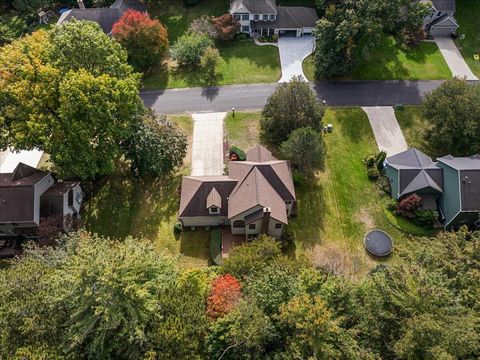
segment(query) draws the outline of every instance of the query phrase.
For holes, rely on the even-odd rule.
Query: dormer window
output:
[[[220,209],[214,206],[213,206],[209,208],[209,214],[216,215],[214,214],[219,214],[220,210]]]
[[[264,21],[268,20],[268,15],[263,15],[263,19]]]

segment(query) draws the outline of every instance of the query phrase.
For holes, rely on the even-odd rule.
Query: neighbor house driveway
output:
[[[192,153],[192,176],[219,175],[223,175],[223,122],[226,112],[220,112],[216,113],[200,113],[192,114],[194,124]]]
[[[393,107],[383,106],[377,106],[375,107],[362,107],[368,116],[372,128],[379,150],[385,150],[388,156],[394,155],[408,149],[406,142],[395,115]]]
[[[466,77],[467,80],[479,80],[472,72],[463,58],[460,52],[457,48],[454,42],[451,38],[445,37],[435,37],[434,39],[447,63],[453,75],[459,77]]]
[[[281,37],[278,39],[278,43],[282,72],[282,76],[279,82],[286,82],[290,81],[292,77],[300,75],[306,78],[303,72],[302,64],[304,59],[313,52],[315,43],[314,42],[314,36],[306,35],[302,37]]]

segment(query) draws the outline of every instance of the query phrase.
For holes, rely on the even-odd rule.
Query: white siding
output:
[[[281,224],[282,223],[276,220],[277,219],[270,218],[269,227],[268,231],[269,235],[278,239],[281,237],[284,225],[282,225],[282,228],[278,229],[275,228],[276,223],[277,224]]]
[[[43,178],[40,182],[35,185],[34,194],[34,222],[38,225],[39,225],[40,219],[40,198],[43,193],[50,188],[54,184],[54,180],[51,174],[48,174],[47,176]]]

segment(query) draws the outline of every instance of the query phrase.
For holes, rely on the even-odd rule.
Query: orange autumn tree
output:
[[[112,31],[112,36],[127,50],[129,57],[129,62],[136,70],[145,71],[161,62],[162,59],[168,47],[168,35],[167,30],[160,21],[150,18],[149,14],[133,10],[127,10],[124,14],[113,26]]]
[[[210,294],[207,301],[207,315],[212,318],[216,319],[225,315],[234,308],[241,298],[241,285],[235,277],[229,274],[217,277],[213,280]]]
[[[218,17],[213,18],[212,22],[217,32],[217,38],[220,40],[232,40],[240,29],[240,22],[233,18],[233,16],[229,13],[228,13]]]

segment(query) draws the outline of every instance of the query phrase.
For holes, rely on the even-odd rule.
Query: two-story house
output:
[[[258,145],[247,152],[247,161],[229,161],[228,176],[187,176],[183,178],[182,184],[179,215],[179,219],[185,227],[204,226],[229,226],[232,235],[245,235],[246,239],[251,239],[261,234],[267,234],[276,238],[280,238],[289,217],[295,214],[295,205],[296,199],[291,170],[287,161],[277,159],[264,147]]]
[[[454,17],[456,6],[455,0],[421,0],[421,2],[431,4],[431,8],[424,20],[424,28],[431,36],[448,37],[456,33],[457,29],[459,26]]]
[[[422,208],[435,210],[439,212],[440,221],[444,224],[445,228],[457,228],[462,225],[467,225],[471,227],[480,227],[480,154],[469,157],[454,157],[450,155],[439,158],[434,162],[429,156],[414,148],[387,158],[385,170],[391,185],[391,198],[398,200],[415,193],[422,198]]]
[[[314,8],[291,6],[285,7],[276,5],[275,0],[232,0],[229,11],[235,19],[239,21],[241,26],[240,31],[251,36],[269,36],[273,35],[284,36],[294,36],[299,37],[307,34],[311,34],[318,19],[316,11]]]

